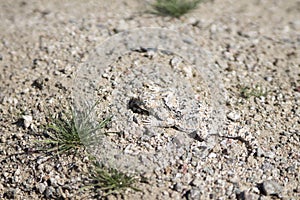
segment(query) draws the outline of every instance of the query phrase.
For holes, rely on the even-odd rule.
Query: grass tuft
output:
[[[160,15],[165,16],[169,16],[178,18],[183,15],[196,8],[197,6],[202,0],[155,0],[157,1],[153,4],[152,5],[153,10],[154,8],[154,13]]]
[[[94,166],[93,170],[90,176],[93,182],[93,184],[86,186],[82,188],[84,190],[93,188],[96,189],[100,189],[102,196],[107,196],[113,194],[118,194],[122,191],[127,189],[131,189],[135,191],[142,191],[134,186],[138,179],[133,176],[129,175],[112,168],[108,169],[102,167],[97,163],[95,163]]]
[[[47,126],[47,130],[48,130],[47,134],[49,137],[49,139],[42,140],[42,142],[50,145],[55,147],[48,149],[47,152],[58,151],[58,153],[70,152],[71,150],[75,150],[76,153],[83,145],[83,143],[81,142],[77,127],[76,127],[73,114],[60,113],[60,116],[57,118],[51,118],[51,123]]]
[[[47,132],[49,139],[41,140],[39,142],[53,146],[52,148],[45,150],[48,152],[52,152],[56,151],[59,153],[68,153],[73,152],[77,153],[78,150],[84,146],[82,139],[86,139],[92,136],[92,133],[98,130],[103,128],[110,122],[112,117],[107,118],[101,122],[93,123],[90,118],[92,110],[94,109],[95,105],[89,109],[85,112],[78,114],[72,108],[70,112],[64,111],[60,113],[58,118],[50,117],[50,124],[46,126]]]

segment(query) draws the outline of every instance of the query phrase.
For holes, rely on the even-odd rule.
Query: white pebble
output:
[[[233,120],[231,121],[236,121],[240,119],[240,114],[236,112],[231,112],[227,114],[228,119]]]
[[[22,118],[24,120],[24,124],[25,128],[28,128],[31,124],[33,120],[32,116],[28,115],[23,115]]]

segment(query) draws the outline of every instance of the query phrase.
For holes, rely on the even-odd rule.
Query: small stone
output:
[[[138,153],[139,152],[135,153],[134,149],[135,149],[134,145],[130,144],[124,149],[124,153],[126,154],[130,154],[133,155]]]
[[[47,188],[45,192],[45,196],[48,198],[50,198],[54,196],[54,194],[52,194],[56,191],[55,190],[52,186],[51,186],[47,187]]]
[[[234,193],[233,192],[234,187],[233,184],[231,184],[227,187],[226,188],[226,193],[224,193],[228,196],[229,196]]]
[[[43,183],[38,183],[37,188],[40,193],[43,194],[46,189],[46,185]]]
[[[256,149],[256,155],[257,157],[261,157],[265,155],[265,153],[263,149],[259,147]]]
[[[240,118],[240,114],[236,112],[231,112],[227,114],[227,118],[233,121],[238,121]]]
[[[19,168],[15,171],[14,175],[16,176],[19,176],[21,172],[20,168]]]
[[[212,34],[216,33],[217,29],[217,25],[216,24],[212,24],[210,28],[210,33]]]
[[[217,154],[212,152],[213,153],[211,153],[207,156],[210,158],[216,158],[217,156]]]
[[[255,187],[251,188],[251,191],[256,194],[259,194],[260,193],[259,188]]]
[[[262,120],[262,116],[258,114],[257,113],[254,117],[254,120],[258,122]]]
[[[177,69],[182,62],[182,59],[178,57],[175,57],[171,59],[170,62],[171,66],[176,69],[176,67]]]
[[[102,77],[108,79],[109,75],[106,73],[104,73],[103,72]]]
[[[183,176],[182,175],[181,173],[176,173],[175,178],[179,179]]]
[[[129,24],[124,20],[120,20],[118,25],[115,29],[115,32],[118,33],[123,31],[128,30],[129,26]]]
[[[167,191],[164,191],[162,192],[163,196],[169,197],[170,195],[171,194]]]
[[[147,57],[151,59],[155,57],[156,56],[156,52],[153,50],[148,50],[146,53]]]
[[[191,18],[187,18],[189,19],[187,20],[189,24],[195,24],[199,22],[196,18],[192,17],[189,17]]]
[[[183,178],[182,180],[184,181],[182,182],[189,183],[192,181],[192,177],[191,173],[186,173]]]
[[[274,79],[271,77],[266,77],[264,79],[268,82],[270,82]]]
[[[200,199],[200,197],[201,193],[199,189],[195,188],[192,189],[187,192],[187,199]]]
[[[10,175],[11,174],[7,172],[3,172],[3,176],[5,177],[9,177]]]
[[[251,39],[256,38],[257,38],[258,34],[258,32],[256,31],[240,31],[237,33],[241,36],[248,38],[253,38]]]
[[[299,118],[300,117],[300,107],[295,110],[295,116],[296,114]]]
[[[173,187],[174,190],[178,192],[182,192],[183,188],[183,187],[182,183],[178,183],[180,182],[176,183]]]
[[[266,98],[264,96],[260,96],[259,100],[260,100],[261,103],[264,103]]]
[[[243,200],[258,200],[260,196],[257,194],[252,193],[247,191],[242,191],[237,197],[238,199]]]
[[[269,151],[265,153],[265,157],[272,159],[274,159],[276,155],[275,154],[274,152],[270,151]]]
[[[26,89],[23,89],[22,93],[25,94],[29,92],[31,90],[28,88],[24,88]]]
[[[58,197],[62,197],[62,199],[66,199],[67,197],[65,193],[64,192],[61,187],[58,187],[56,190],[56,192],[58,196]]]
[[[6,102],[12,105],[14,105],[18,104],[18,99],[11,97],[7,97],[5,96],[3,100],[3,102]]]
[[[32,116],[28,115],[23,115],[22,118],[24,121],[23,121],[25,129],[26,128],[28,128],[31,124],[33,120]]]
[[[51,177],[50,180],[51,186],[56,187],[58,187],[57,180],[55,178]]]
[[[192,186],[200,187],[203,182],[202,181],[199,177],[196,177],[196,179],[195,177],[191,183]]]
[[[37,164],[40,165],[49,159],[49,157],[44,157],[42,156],[37,159]],[[45,166],[41,166],[37,168],[43,167]]]
[[[214,174],[214,170],[213,169],[209,167],[205,167],[203,170],[204,172],[210,175],[213,175]]]
[[[281,193],[282,191],[282,186],[281,186],[274,180],[268,180],[264,181],[261,185],[261,192],[265,195],[269,196],[270,195],[277,195]]]
[[[59,177],[60,176],[56,176],[55,179],[58,185],[63,186],[65,183],[64,179]]]
[[[223,53],[224,57],[228,60],[233,61],[234,59],[234,57],[232,53],[227,51]]]

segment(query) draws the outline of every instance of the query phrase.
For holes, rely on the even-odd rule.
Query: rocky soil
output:
[[[90,159],[84,149],[77,155],[59,155],[34,152],[41,145],[35,141],[45,138],[44,127],[48,123],[49,117],[68,108],[72,101],[77,67],[97,58],[91,58],[95,49],[109,37],[127,30],[143,27],[162,27],[191,36],[201,48],[209,52],[213,61],[213,67],[220,73],[221,81],[225,89],[224,100],[225,118],[222,133],[216,137],[214,145],[204,157],[197,157],[193,151],[185,151],[171,159],[169,164],[137,175],[142,181],[136,183],[136,187],[142,189],[142,192],[128,190],[106,197],[111,199],[300,199],[300,44],[300,0],[256,0],[252,1],[224,0],[205,1],[194,11],[178,19],[158,16],[149,13],[149,1],[121,0],[103,1],[17,1],[0,1],[0,171],[0,199],[97,199],[95,192],[79,190],[88,183],[91,166]],[[136,59],[145,60],[145,55],[135,52],[133,57],[125,55],[119,61],[120,66],[130,65]],[[157,62],[164,66],[172,65],[172,57],[160,56]],[[181,132],[172,128],[166,127],[154,131],[170,135]],[[128,122],[127,133],[131,133],[130,126],[135,126],[133,122]],[[118,111],[117,101],[113,101],[113,110]],[[129,84],[124,76],[118,82]],[[127,117],[118,113],[119,121]],[[136,115],[138,121],[149,120]],[[114,121],[111,128],[118,125],[118,121]],[[110,70],[104,77],[111,78]],[[182,83],[178,88],[184,88]],[[145,140],[152,141],[149,137]]]

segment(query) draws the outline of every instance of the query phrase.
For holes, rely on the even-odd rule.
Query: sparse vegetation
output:
[[[49,138],[39,141],[40,142],[54,146],[51,148],[45,151],[50,152],[56,151],[59,153],[65,153],[73,151],[77,152],[83,145],[82,139],[84,138],[86,139],[94,132],[105,127],[107,123],[111,120],[111,117],[108,118],[99,123],[92,123],[90,119],[90,113],[94,109],[94,105],[93,107],[85,112],[78,114],[72,108],[70,112],[65,111],[60,113],[58,117],[50,117],[50,124],[46,126],[46,132]]]
[[[240,97],[241,96],[243,98],[248,99],[253,96],[254,97],[258,97],[265,96],[269,93],[261,87],[262,86],[257,85],[252,88],[245,86],[247,87],[241,87]]]
[[[65,113],[61,113],[61,115],[57,118],[51,118],[51,122],[50,123],[47,127],[47,134],[49,137],[49,139],[42,140],[42,142],[50,145],[55,146],[46,151],[48,151],[48,152],[57,150],[58,152],[59,153],[68,152],[71,150],[75,150],[77,153],[77,150],[83,146],[82,142],[81,142],[77,127],[76,127],[73,114],[70,115]]]
[[[73,151],[76,154],[77,151],[85,145],[81,140],[90,139],[89,137],[93,132],[103,128],[110,122],[112,117],[107,118],[100,122],[93,124],[91,120],[91,113],[94,109],[95,105],[83,112],[79,113],[71,109],[71,112],[61,112],[58,117],[54,118],[50,117],[50,124],[46,128],[49,139],[38,141],[52,146],[53,147],[44,151],[49,152],[57,151],[59,153],[69,153]],[[101,190],[101,196],[106,196],[112,194],[118,193],[123,190],[130,188],[136,191],[142,191],[132,185],[138,180],[134,177],[126,174],[115,169],[108,169],[101,166],[94,160],[96,160],[92,155],[91,157],[94,163],[95,163],[93,169],[90,174],[90,177],[92,181],[92,184],[83,187],[82,190],[88,189]],[[103,134],[107,134],[104,131]]]
[[[95,164],[92,172],[90,176],[92,180],[93,184],[86,186],[82,188],[83,190],[90,189],[95,189],[95,190],[99,189],[102,193],[101,196],[107,196],[111,194],[116,194],[126,189],[131,189],[137,191],[142,191],[134,186],[134,185],[137,181],[137,180],[134,176],[128,175],[113,168],[107,169],[101,166],[97,163],[95,161]]]
[[[183,15],[196,8],[197,6],[202,0],[155,0],[157,1],[153,4],[152,5],[153,10],[154,8],[154,13],[159,15],[166,16],[170,16],[178,18]]]

